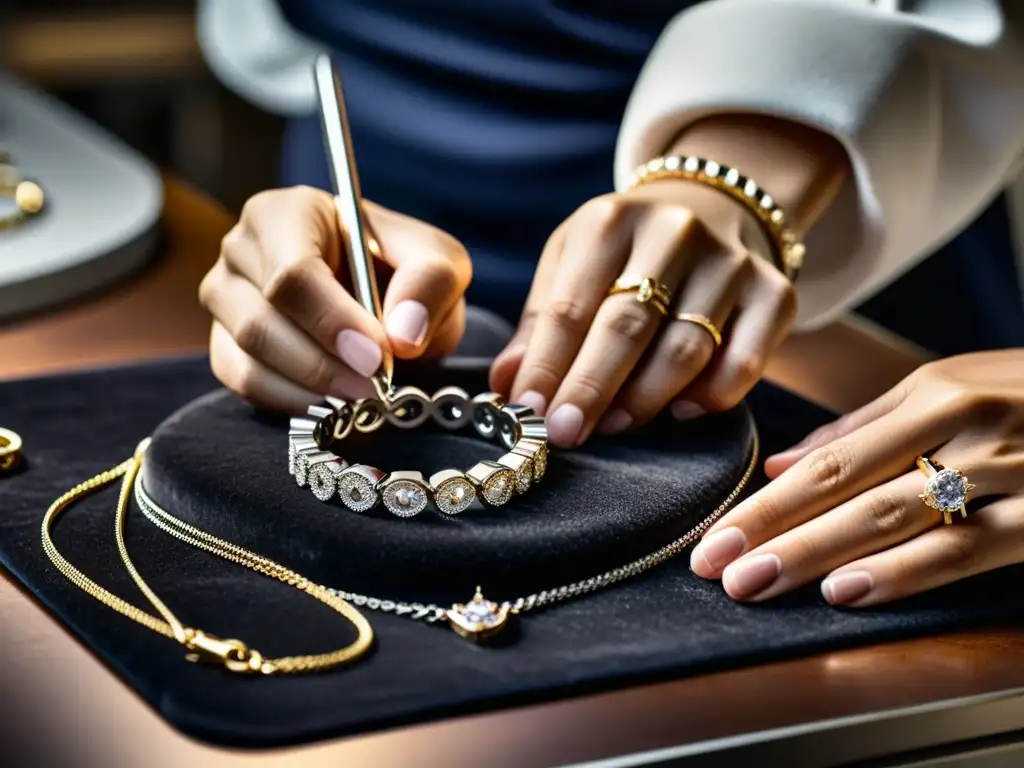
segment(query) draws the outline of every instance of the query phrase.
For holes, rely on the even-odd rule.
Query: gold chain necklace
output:
[[[265,659],[259,652],[236,639],[223,639],[183,625],[145,582],[130,558],[123,535],[129,500],[149,441],[148,437],[139,445],[133,457],[69,490],[49,506],[42,523],[42,541],[45,552],[63,576],[104,605],[155,632],[175,640],[186,648],[188,660],[220,663],[231,672],[242,673],[283,674],[325,671],[355,661],[369,650],[373,642],[373,631],[365,617],[349,603],[326,588],[271,560],[208,534],[199,537],[181,533],[177,537],[186,543],[294,587],[304,592],[344,616],[357,630],[358,636],[349,646],[327,653]],[[115,538],[122,561],[133,580],[161,617],[147,613],[95,583],[63,557],[52,540],[51,530],[56,518],[75,501],[115,481],[123,477],[115,518]]]

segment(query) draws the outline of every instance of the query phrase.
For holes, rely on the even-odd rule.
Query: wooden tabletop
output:
[[[49,734],[32,740],[35,762],[63,763],[74,749],[75,764],[171,766],[458,765],[458,757],[444,745],[460,743],[462,754],[481,754],[470,747],[486,748],[487,764],[517,766],[563,764],[778,729],[1008,690],[1024,685],[1024,629],[989,629],[850,650],[413,727],[293,749],[248,754],[201,745],[176,732],[10,579],[0,574],[0,659],[0,702],[18,701],[17,709],[0,720],[0,741],[25,740],[28,734]],[[203,350],[209,321],[195,301],[197,283],[216,257],[219,241],[232,223],[231,216],[194,191],[170,179],[166,184],[165,240],[160,256],[147,271],[112,291],[43,316],[0,328],[0,379]],[[920,351],[853,320],[790,340],[773,362],[770,376],[809,398],[839,410],[850,409],[883,391],[921,361]],[[1007,718],[1006,729],[1024,727],[1024,715],[1019,723]],[[899,736],[914,747],[912,728]]]

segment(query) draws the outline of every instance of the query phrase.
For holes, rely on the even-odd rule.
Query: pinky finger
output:
[[[321,401],[323,397],[301,387],[257,361],[242,350],[224,327],[219,322],[214,322],[211,333],[211,367],[216,377],[228,388],[244,399],[263,408],[295,414],[303,414],[308,406]]]
[[[964,523],[941,526],[894,548],[848,564],[830,574],[822,583],[822,593],[829,604],[856,607],[865,607],[887,602],[929,590],[965,578],[1024,560],[1024,497],[1014,497],[995,502],[975,513]]]

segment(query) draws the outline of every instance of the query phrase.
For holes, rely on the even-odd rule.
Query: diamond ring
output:
[[[953,522],[952,513],[959,510],[963,519],[968,516],[965,504],[968,499],[968,493],[975,487],[959,469],[947,468],[923,455],[916,458],[917,467],[928,477],[924,491],[919,497],[929,506],[943,513],[944,522],[947,526]]]

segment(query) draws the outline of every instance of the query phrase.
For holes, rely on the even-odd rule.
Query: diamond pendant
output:
[[[472,600],[464,604],[454,604],[446,613],[452,630],[461,636],[475,642],[480,642],[500,632],[506,625],[510,607],[484,599],[479,585]]]

